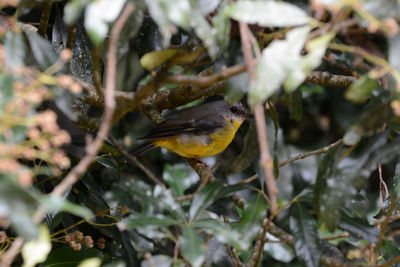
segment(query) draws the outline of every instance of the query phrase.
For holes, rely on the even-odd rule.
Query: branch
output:
[[[264,109],[262,104],[257,104],[254,109],[254,112],[256,124],[257,134],[260,152],[260,164],[263,170],[265,176],[266,182],[268,189],[268,195],[270,199],[271,203],[271,211],[274,215],[277,211],[277,206],[276,195],[278,190],[275,183],[275,179],[273,171],[273,161],[269,151],[267,140],[267,126],[266,128]],[[247,71],[251,82],[255,80],[254,70],[255,64],[250,43],[250,32],[247,25],[243,22],[239,22],[239,26],[240,32],[241,37],[242,49],[246,64]]]
[[[278,167],[282,167],[288,164],[301,159],[315,155],[328,152],[331,149],[342,143],[342,139],[340,139],[335,142],[329,145],[313,151],[300,154],[285,161],[280,163]]]
[[[119,34],[125,22],[133,11],[134,9],[134,5],[128,2],[125,8],[113,27],[110,38],[109,49],[107,55],[106,80],[105,101],[105,108],[104,117],[95,140],[91,144],[87,144],[86,149],[87,154],[85,156],[70,172],[59,185],[57,185],[51,193],[52,196],[59,196],[65,193],[71,186],[77,182],[87,169],[100,148],[110,129],[112,124],[112,120],[115,108],[115,92],[116,60],[118,40]],[[10,265],[24,244],[24,240],[17,238],[8,250],[2,256],[0,266],[5,267]],[[45,212],[40,208],[34,216],[34,219],[37,223],[41,221],[45,215]]]
[[[134,157],[127,152],[117,141],[112,135],[109,136],[111,141],[115,146],[118,152],[120,152],[131,164],[135,165],[144,172],[151,181],[155,184],[157,184],[161,186],[164,190],[167,188],[166,185],[159,180],[154,173],[145,166],[135,157]]]
[[[305,81],[308,82],[324,86],[343,87],[347,87],[351,85],[356,79],[355,77],[351,76],[337,75],[329,73],[330,72],[313,71],[307,77]]]
[[[165,82],[170,83],[203,87],[208,87],[216,83],[231,77],[235,75],[243,72],[246,70],[246,66],[243,64],[239,64],[241,65],[236,65],[228,68],[224,68],[219,72],[211,75],[205,76],[201,76],[181,75],[181,74],[169,76],[166,77]]]

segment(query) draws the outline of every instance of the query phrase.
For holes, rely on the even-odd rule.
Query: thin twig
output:
[[[391,217],[391,215],[396,205],[397,199],[396,193],[394,193],[391,199],[391,202],[386,214],[385,219],[382,223],[380,229],[380,233],[378,241],[376,246],[375,255],[376,255],[375,259],[379,257],[381,247],[383,242],[384,236],[386,233],[387,226]]]
[[[246,70],[246,66],[243,64],[239,64],[241,65],[237,65],[230,67],[224,68],[219,72],[211,75],[205,76],[195,76],[178,74],[176,75],[168,76],[165,78],[165,82],[170,83],[203,87],[208,87],[216,83],[243,72]]]
[[[41,36],[46,37],[46,35],[48,24],[49,19],[51,14],[51,10],[53,5],[53,0],[47,0],[44,7],[42,11],[42,13],[39,26],[38,28],[38,32]]]
[[[125,22],[133,11],[135,6],[131,3],[129,1],[116,22],[111,32],[109,48],[107,55],[106,80],[105,99],[105,107],[104,116],[95,140],[91,144],[87,144],[86,149],[87,154],[85,156],[71,171],[63,180],[59,185],[57,185],[51,193],[52,196],[59,196],[65,193],[72,185],[76,183],[85,172],[91,163],[93,159],[102,145],[104,140],[107,136],[112,124],[112,120],[115,108],[115,88],[116,66],[117,47],[119,34]],[[21,238],[17,238],[6,252],[2,255],[0,267],[5,267],[10,265],[24,244],[24,240]],[[39,209],[34,216],[34,222],[40,222],[45,215],[44,209]]]
[[[398,256],[393,259],[383,263],[378,266],[379,267],[386,267],[393,266],[393,264],[399,261],[400,261],[400,256]]]
[[[350,237],[350,234],[348,232],[344,232],[342,233],[336,234],[323,237],[321,238],[324,240],[333,240],[341,238],[346,238]]]
[[[115,146],[118,152],[119,152],[130,162],[134,165],[135,165],[143,171],[152,182],[161,186],[164,190],[167,188],[165,184],[160,181],[152,171],[145,166],[135,157],[134,157],[127,152],[118,142],[115,138],[110,135],[109,137],[111,141]]]
[[[342,139],[340,139],[335,142],[329,145],[318,149],[313,151],[300,154],[285,161],[280,163],[278,167],[282,167],[288,164],[301,159],[315,155],[328,152],[331,149],[342,143]]]

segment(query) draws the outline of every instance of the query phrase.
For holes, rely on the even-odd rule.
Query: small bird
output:
[[[157,125],[146,135],[138,139],[147,141],[147,142],[135,148],[131,153],[133,156],[137,156],[155,147],[163,147],[185,158],[196,158],[213,156],[223,151],[232,141],[237,131],[243,122],[247,119],[253,118],[253,115],[241,103],[229,104],[222,100],[219,100],[188,108],[177,112],[166,117],[166,120]]]

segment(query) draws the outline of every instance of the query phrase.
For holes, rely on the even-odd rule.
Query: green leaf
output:
[[[220,5],[217,12],[213,17],[212,20],[212,24],[216,33],[215,35],[217,44],[223,53],[228,47],[230,39],[229,36],[231,29],[231,25],[230,20],[225,14],[224,9],[227,5],[228,4],[228,0],[224,0]]]
[[[184,195],[184,191],[192,184],[189,173],[189,169],[188,169],[187,165],[181,164],[169,165],[171,164],[165,164],[164,167],[163,175],[163,179],[170,187],[174,195],[179,197]]]
[[[104,257],[101,251],[92,248],[88,248],[82,249],[78,251],[73,250],[71,247],[62,247],[50,253],[46,261],[38,266],[43,267],[49,266],[66,267],[76,267],[82,261],[86,259],[97,257],[103,259]]]
[[[226,10],[226,14],[232,18],[250,24],[257,24],[264,27],[283,27],[304,25],[310,23],[307,14],[300,8],[294,5],[285,2],[269,1],[238,1],[230,4]]]
[[[6,66],[11,69],[15,69],[23,65],[25,60],[26,54],[26,46],[22,34],[10,31],[8,31],[5,36],[4,45],[5,52],[4,50],[5,62]]]
[[[92,1],[87,7],[85,13],[85,27],[87,31],[89,36],[94,44],[98,46],[102,43],[107,34],[109,30],[109,24],[113,22],[117,18],[121,11],[126,1],[124,0],[104,0],[100,1]]]
[[[66,25],[71,26],[76,23],[82,12],[84,7],[91,1],[89,0],[74,0],[67,3],[64,9],[64,21]]]
[[[256,194],[258,195],[253,196],[251,200],[246,205],[241,218],[237,229],[242,235],[242,239],[246,242],[250,244],[252,240],[256,237],[258,232],[261,227],[262,220],[266,215],[267,205],[264,199],[261,194]]]
[[[52,65],[57,61],[58,57],[51,43],[46,39],[42,37],[36,32],[30,31],[25,31],[26,35],[28,39],[30,48],[33,55],[37,63],[42,71],[46,70],[48,67]]]
[[[147,53],[140,59],[140,63],[143,68],[149,71],[150,71],[160,66],[170,59],[174,57],[179,51],[179,49],[166,49],[159,51],[155,51]]]
[[[191,8],[190,4],[188,0],[145,0],[148,9],[151,16],[155,21],[159,27],[162,34],[164,38],[163,42],[164,46],[168,46],[172,33],[176,32],[175,24],[187,30],[190,26],[191,16]]]
[[[157,215],[157,217],[153,216],[149,216],[144,214],[133,214],[126,218],[122,221],[118,225],[128,229],[133,229],[137,227],[154,226],[162,226],[167,227],[173,225],[178,225],[179,223],[180,222],[176,220],[169,217],[164,216],[160,214]]]
[[[286,100],[289,109],[290,117],[290,118],[295,120],[299,122],[302,117],[303,113],[302,102],[302,92],[301,90],[297,90],[292,93],[288,94]]]
[[[345,93],[345,97],[346,99],[355,103],[364,103],[371,95],[372,91],[376,88],[377,84],[377,80],[369,78],[368,75],[364,75],[353,83],[346,91]]]
[[[341,219],[339,223],[339,227],[344,230],[350,233],[353,237],[365,240],[371,243],[377,243],[379,238],[380,231],[376,226],[370,225],[367,219],[363,217],[356,216],[352,216],[346,211],[342,210],[341,215]]]
[[[205,209],[215,201],[218,197],[220,191],[223,186],[223,181],[221,180],[216,180],[216,181],[212,183],[207,185],[196,194],[192,201],[189,212],[189,218],[191,221],[195,220],[197,216],[201,211]]]
[[[36,199],[37,194],[21,187],[12,180],[13,178],[4,174],[0,174],[0,217],[10,218],[12,225],[12,227],[17,234],[27,240],[31,240],[38,237],[39,231],[37,224],[33,223],[32,217],[38,206],[38,203]]]
[[[86,207],[79,205],[73,203],[61,197],[53,196],[43,196],[43,197],[39,199],[40,203],[49,211],[54,210],[68,212],[74,215],[84,218],[88,218],[92,216],[93,216],[93,212],[89,209]]]
[[[51,250],[51,246],[49,229],[45,225],[41,225],[39,229],[39,235],[38,239],[31,240],[25,243],[22,249],[22,254],[24,261],[24,267],[33,267],[37,264],[42,262],[46,260],[48,254]]]
[[[217,51],[217,47],[216,43],[215,32],[206,19],[198,10],[194,9],[192,9],[191,18],[191,25],[193,28],[196,34],[203,42],[210,56],[215,59]]]
[[[200,267],[204,260],[205,249],[205,245],[203,240],[195,230],[192,227],[188,226],[183,229],[183,234],[180,239],[181,251],[182,254],[189,263],[194,267]]]
[[[365,107],[363,111],[357,119],[347,130],[343,138],[344,144],[349,145],[354,145],[358,143],[364,135],[368,135],[372,132],[380,130],[389,120],[392,116],[392,111],[389,105],[383,102],[377,100],[370,103]]]
[[[294,203],[290,210],[290,224],[291,232],[293,233],[296,255],[303,260],[304,260],[307,266],[320,266],[320,262],[322,254],[319,241],[320,242],[317,231],[316,226],[316,221],[300,203]]]
[[[80,264],[76,267],[100,267],[101,265],[102,260],[100,258],[92,257],[94,258],[90,258],[86,259],[79,263]]]
[[[285,40],[274,40],[269,46],[263,50],[261,59],[256,66],[255,71],[256,81],[250,84],[249,98],[249,102],[252,106],[258,103],[264,102],[269,97],[279,89],[282,84],[287,78],[291,72],[297,71],[301,71],[300,67],[301,63],[301,57],[300,53],[310,29],[307,25],[306,27],[297,28],[288,32]]]
[[[171,263],[173,263],[173,259],[170,257],[166,255],[152,255],[151,258],[151,264],[152,262],[151,266],[148,261],[144,261],[141,263],[141,267],[151,267],[155,266],[160,267],[169,267],[174,266],[174,267],[176,266]]]
[[[206,232],[210,231],[216,237],[219,242],[230,245],[238,249],[247,250],[250,244],[246,242],[242,239],[241,233],[236,230],[231,228],[228,224],[224,224],[224,223],[217,220],[209,219],[203,219],[197,221],[193,223],[193,227],[202,229],[206,231]]]

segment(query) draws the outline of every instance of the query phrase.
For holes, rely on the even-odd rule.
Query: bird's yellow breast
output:
[[[153,141],[153,144],[160,147],[163,147],[183,157],[192,158],[209,157],[217,154],[225,150],[227,146],[231,143],[237,131],[241,125],[243,121],[234,120],[230,120],[226,119],[227,123],[222,127],[218,129],[209,135],[183,134],[178,135],[164,139],[156,140]]]

